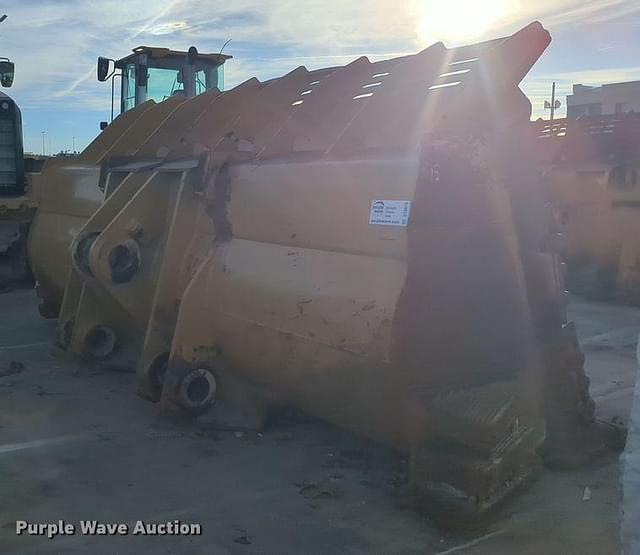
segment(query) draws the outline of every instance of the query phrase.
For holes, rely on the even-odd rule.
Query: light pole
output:
[[[552,91],[551,102],[544,100],[544,109],[550,109],[550,121],[554,120],[555,112],[561,105],[561,100],[556,100],[555,96],[556,84],[557,83],[553,82],[552,87]]]
[[[42,134],[42,154],[44,157],[45,153],[45,137],[46,133],[43,129]]]

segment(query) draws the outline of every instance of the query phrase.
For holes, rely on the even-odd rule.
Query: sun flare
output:
[[[425,45],[441,41],[448,45],[469,42],[486,34],[505,21],[514,8],[514,2],[507,0],[426,0],[423,5],[417,29],[419,40]]]

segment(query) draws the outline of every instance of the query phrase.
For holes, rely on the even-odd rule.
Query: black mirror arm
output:
[[[122,77],[122,73],[116,73],[116,68],[113,70],[106,79],[111,79],[111,117],[110,121],[113,122],[114,112],[114,107],[115,85],[115,77]]]
[[[117,68],[113,67],[115,68],[105,77],[105,81],[111,78],[112,78],[117,75],[121,75],[116,73]]]

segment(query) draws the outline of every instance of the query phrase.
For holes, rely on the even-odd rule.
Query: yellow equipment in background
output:
[[[539,121],[534,124],[538,154],[550,200],[553,205],[560,231],[565,239],[563,255],[568,265],[568,285],[572,290],[603,298],[615,298],[634,304],[640,303],[640,114],[629,113],[572,120]]]
[[[0,290],[14,282],[23,280],[28,276],[27,253],[27,237],[29,224],[35,210],[35,194],[30,185],[30,176],[32,171],[37,171],[38,161],[31,158],[25,160],[23,153],[23,140],[21,111],[13,99],[0,91]],[[13,78],[13,63],[6,61],[0,61],[0,80],[3,86],[10,86]],[[6,75],[11,75],[11,81],[7,81]],[[9,68],[4,67],[9,64]]]
[[[112,366],[136,368],[140,395],[202,418],[225,419],[234,414],[258,426],[270,406],[286,403],[372,438],[411,452],[411,483],[417,493],[457,502],[476,512],[494,504],[533,473],[540,448],[583,442],[593,423],[593,407],[573,326],[566,322],[564,289],[553,244],[553,229],[537,175],[529,126],[531,104],[517,86],[550,42],[549,34],[536,22],[507,38],[449,50],[439,43],[415,55],[375,62],[362,57],[345,66],[312,71],[300,66],[281,78],[263,82],[253,78],[224,93],[216,89],[188,99],[177,94],[160,103],[144,102],[118,117],[77,159],[48,161],[41,176],[43,192],[30,243],[31,262],[44,304],[59,309],[58,342],[71,353]]]
[[[102,202],[105,195],[96,186],[101,166],[105,161],[132,154],[138,144],[154,131],[164,118],[178,103],[213,89],[218,91],[224,84],[224,64],[231,56],[220,54],[199,53],[194,46],[187,51],[179,51],[162,48],[140,46],[133,49],[132,54],[117,60],[98,57],[97,76],[99,81],[112,80],[112,117],[114,108],[113,90],[116,76],[120,78],[120,110],[123,115],[112,127],[101,121],[102,134],[78,156],[48,159],[46,175],[30,180],[29,189],[18,199],[12,200],[13,204],[21,202],[31,208],[30,219],[43,196],[39,219],[39,229],[49,229],[52,233],[45,243],[33,242],[30,256],[34,264],[42,266],[35,272],[41,277],[37,288],[44,301],[38,309],[44,317],[57,317],[63,292],[63,285],[69,270],[68,248],[70,240]],[[156,111],[146,113],[156,102],[164,101]]]

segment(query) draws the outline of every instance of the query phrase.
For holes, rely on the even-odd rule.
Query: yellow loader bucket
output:
[[[575,422],[592,422],[593,410],[573,327],[566,322],[563,289],[551,240],[553,232],[531,154],[530,103],[517,86],[551,40],[540,24],[534,23],[509,37],[451,50],[438,43],[418,54],[374,63],[363,57],[345,66],[314,71],[301,67],[284,76],[262,83],[254,78],[225,93],[214,91],[188,100],[146,104],[118,118],[73,164],[46,167],[42,177],[51,190],[43,200],[32,234],[32,259],[44,301],[60,306],[58,343],[82,357],[137,369],[139,393],[167,407],[214,419],[237,413],[258,426],[270,406],[286,403],[412,454],[412,489],[477,511],[493,505],[534,471],[540,446],[564,442]],[[55,203],[58,188],[68,197]]]

